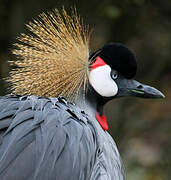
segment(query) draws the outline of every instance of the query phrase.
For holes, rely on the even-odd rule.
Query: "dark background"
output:
[[[171,4],[170,0],[163,1],[159,0],[92,0],[90,1],[84,0],[10,0],[0,0],[0,95],[5,95],[7,92],[5,84],[2,78],[8,76],[9,68],[7,62],[13,58],[10,52],[16,37],[22,32],[26,32],[25,24],[27,23],[43,11],[50,10],[54,8],[60,8],[64,5],[66,9],[74,5],[77,7],[78,11],[88,24],[94,29],[91,38],[91,46],[92,50],[99,48],[109,42],[120,42],[125,44],[135,52],[139,67],[136,79],[160,89],[167,97],[163,100],[148,100],[132,98],[126,98],[114,100],[106,105],[106,112],[110,127],[110,132],[117,143],[126,168],[127,176],[127,180],[169,180],[171,176],[171,110],[170,106],[171,94],[171,80],[170,82],[171,73]]]

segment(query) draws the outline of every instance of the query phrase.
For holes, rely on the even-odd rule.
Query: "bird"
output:
[[[22,33],[17,39],[12,52],[17,58],[9,62],[13,67],[9,75],[5,80],[9,83],[11,93],[0,97],[0,174],[1,180],[78,180],[122,180],[126,179],[124,166],[121,159],[116,143],[108,132],[109,126],[103,110],[105,104],[110,101],[117,98],[129,96],[144,98],[164,98],[164,95],[157,89],[134,80],[137,70],[137,64],[135,55],[129,48],[120,43],[108,43],[101,48],[94,52],[91,52],[89,46],[91,30],[88,25],[84,24],[82,19],[78,14],[76,8],[72,9],[69,14],[63,7],[62,10],[55,9],[46,13],[42,13],[35,19],[30,22],[26,25],[31,34],[26,34]]]

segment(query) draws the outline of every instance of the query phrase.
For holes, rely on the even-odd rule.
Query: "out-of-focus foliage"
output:
[[[6,61],[13,58],[10,52],[11,44],[15,42],[15,38],[22,32],[26,31],[24,24],[26,23],[41,12],[64,6],[69,9],[70,7],[75,5],[81,15],[85,20],[93,29],[91,44],[92,50],[96,49],[109,42],[120,42],[125,44],[134,51],[137,57],[139,69],[136,78],[146,83],[150,84],[163,91],[166,96],[165,100],[147,100],[132,98],[118,99],[111,102],[106,106],[106,110],[110,127],[110,132],[118,144],[126,169],[128,180],[169,180],[171,176],[171,145],[170,141],[171,137],[171,80],[170,82],[171,70],[171,4],[170,0],[163,1],[159,0],[98,0],[87,1],[85,0],[31,0],[27,1],[19,0],[0,0],[0,79],[8,75],[9,68]],[[0,80],[0,95],[7,94],[4,82]]]

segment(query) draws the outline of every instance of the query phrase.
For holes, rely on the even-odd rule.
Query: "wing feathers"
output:
[[[63,100],[43,98],[31,96],[33,97],[18,98],[16,97],[8,97],[0,98],[0,106],[2,102],[6,110],[2,108],[0,112],[0,128],[9,126],[3,137],[2,143],[0,146],[0,175],[3,180],[11,179],[16,180],[25,179],[40,180],[44,179],[55,180],[64,180],[89,179],[94,161],[96,149],[94,132],[92,126],[89,122],[88,116],[82,113],[78,108],[74,108],[75,106],[67,102],[63,103]],[[5,119],[9,121],[6,125],[5,123]],[[22,171],[26,173],[22,175]]]

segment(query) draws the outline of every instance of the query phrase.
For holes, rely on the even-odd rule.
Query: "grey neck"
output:
[[[93,88],[89,85],[88,89],[85,95],[85,98],[84,96],[80,96],[75,102],[77,105],[87,113],[93,115],[91,116],[96,116],[94,115],[98,112],[101,115],[103,115],[103,108],[105,104],[108,100],[111,100],[108,98],[104,98],[96,93]],[[84,93],[79,93],[82,94]]]

